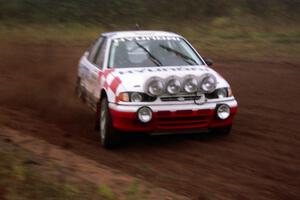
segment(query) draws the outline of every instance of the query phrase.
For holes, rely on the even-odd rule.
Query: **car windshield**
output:
[[[177,37],[140,37],[138,38],[120,38],[112,40],[110,51],[109,61],[108,66],[111,68],[123,68],[142,67],[165,66],[176,66],[199,65],[203,65],[203,63],[196,53],[184,39]]]

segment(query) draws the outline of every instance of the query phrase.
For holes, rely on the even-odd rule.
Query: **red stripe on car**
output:
[[[121,81],[119,77],[118,77],[114,78],[114,79],[111,84],[110,87],[114,94],[116,94],[116,91],[118,87],[121,83]]]
[[[106,69],[103,74],[106,79],[108,75],[108,74],[114,71],[114,69]]]

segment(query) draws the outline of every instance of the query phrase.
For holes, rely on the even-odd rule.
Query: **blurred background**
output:
[[[296,0],[199,0],[192,1],[180,0],[169,1],[165,0],[115,0],[111,1],[103,0],[63,0],[12,0],[8,1],[0,0],[0,35],[1,39],[17,38],[42,42],[54,40],[66,42],[79,41],[88,43],[104,31],[123,30],[134,29],[136,23],[143,29],[159,29],[179,32],[192,41],[194,45],[205,47],[205,51],[210,54],[240,54],[236,57],[247,56],[256,56],[260,57],[267,56],[282,55],[272,49],[286,47],[287,52],[280,52],[287,56],[298,49],[288,46],[299,42],[299,29],[300,1]]]

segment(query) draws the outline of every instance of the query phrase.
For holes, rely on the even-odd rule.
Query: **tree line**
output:
[[[267,19],[278,18],[286,20],[298,20],[300,11],[300,0],[171,0],[80,0],[0,0],[0,21],[14,21],[24,23],[89,23],[93,24],[118,23],[139,22],[143,23],[161,21],[187,21],[208,20],[217,17],[224,17],[229,16],[242,17],[246,15],[252,15],[260,18],[264,20]]]

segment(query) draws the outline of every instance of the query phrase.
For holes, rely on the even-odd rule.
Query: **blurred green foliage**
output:
[[[136,23],[147,24],[157,23],[162,21],[167,22],[199,22],[204,23],[214,18],[227,17],[232,17],[255,16],[263,20],[283,20],[289,23],[296,23],[299,18],[300,8],[300,0],[205,0],[195,0],[191,1],[183,0],[171,0],[173,1],[164,0],[78,0],[0,0],[0,21],[7,23],[15,22],[30,23],[72,23],[95,24],[109,25],[114,24],[132,24]]]
[[[177,32],[189,39],[202,53],[212,56],[234,57],[244,59],[267,59],[274,59],[299,60],[300,30],[300,0],[171,0],[54,0],[0,0],[0,42],[16,41],[26,43],[50,43],[88,46],[101,32],[133,29],[136,23],[140,24],[141,29],[163,30]]]

